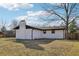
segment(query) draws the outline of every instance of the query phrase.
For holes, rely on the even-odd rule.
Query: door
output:
[[[32,39],[32,29],[26,29],[26,39]]]

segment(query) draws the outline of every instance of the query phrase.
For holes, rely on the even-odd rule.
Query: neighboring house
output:
[[[14,30],[6,30],[8,31],[4,32],[6,37],[15,37],[15,33],[16,34]]]
[[[0,31],[0,37],[15,37],[15,33],[16,35],[15,31],[11,30],[8,30],[4,32]]]
[[[0,31],[0,37],[5,37],[5,34],[4,33]]]
[[[22,20],[17,27],[13,28],[16,30],[16,39],[39,39],[43,38],[54,39],[61,39],[65,38],[64,35],[65,37],[65,32],[63,31],[65,31],[64,27],[59,27],[45,28],[38,28],[27,25],[26,26],[26,22],[23,20]],[[39,27],[39,26],[38,25],[38,27]]]

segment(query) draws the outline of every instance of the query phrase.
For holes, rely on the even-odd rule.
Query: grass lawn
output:
[[[21,41],[23,40],[16,41],[15,38],[0,38],[0,55],[5,55],[6,56],[10,55],[15,56],[23,56],[21,55],[26,56],[24,55],[29,56],[41,56],[39,55],[44,56],[48,56],[46,55],[53,56],[53,55],[56,56],[64,56],[64,55],[68,56],[72,55],[70,56],[76,55],[77,56],[78,55],[79,57],[79,41],[77,40],[31,40]]]

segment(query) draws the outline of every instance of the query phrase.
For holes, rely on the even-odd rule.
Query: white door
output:
[[[32,29],[26,29],[26,39],[32,39]]]

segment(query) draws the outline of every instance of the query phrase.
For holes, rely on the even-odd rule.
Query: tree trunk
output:
[[[68,36],[68,30],[66,28],[65,33],[65,39],[69,39]]]
[[[65,39],[69,39],[68,36],[68,22],[66,22],[65,34]]]

